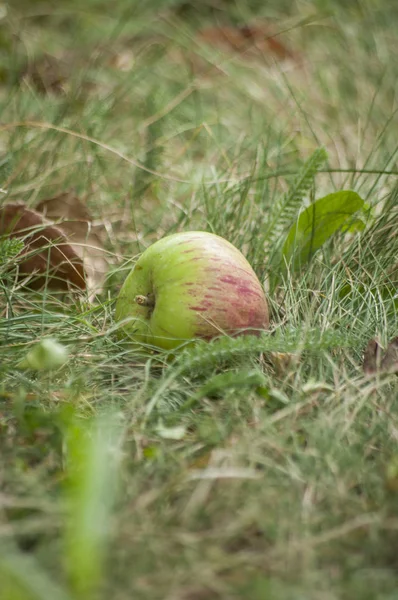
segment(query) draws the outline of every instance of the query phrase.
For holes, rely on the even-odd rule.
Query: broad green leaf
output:
[[[342,227],[341,231],[344,233],[355,233],[364,231],[366,227],[366,223],[361,219],[359,218],[354,218],[346,225]]]
[[[364,207],[364,202],[358,194],[352,191],[340,191],[328,195],[316,201],[302,211],[296,223],[291,227],[282,249],[282,261],[290,265],[294,270],[298,269],[308,262],[316,251],[334,234],[339,230],[350,225],[354,214]]]

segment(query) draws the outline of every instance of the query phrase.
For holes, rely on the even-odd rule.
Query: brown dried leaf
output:
[[[194,586],[190,587],[187,587],[175,592],[175,600],[220,600],[221,597],[219,593],[206,586]]]
[[[67,91],[67,85],[71,72],[71,66],[75,62],[72,60],[67,60],[67,57],[57,57],[46,53],[31,62],[26,68],[22,74],[21,79],[26,81],[32,85],[40,92],[44,94],[51,93],[59,95]]]
[[[363,369],[366,374],[371,374],[376,372],[380,368],[381,356],[381,347],[375,339],[371,339],[368,343],[364,353]]]
[[[17,202],[6,204],[0,208],[0,236],[9,236],[23,239],[25,246],[19,256],[19,274],[32,277],[28,284],[37,289],[47,285],[51,288],[62,289],[68,289],[70,284],[82,289],[86,289],[85,273],[82,259],[69,243],[67,238],[62,230],[55,226],[36,211],[28,208],[22,203]]]
[[[79,77],[78,87],[74,90],[80,94],[95,90],[95,83],[91,80],[87,70],[87,61],[83,62],[79,56],[73,51],[64,51],[56,55],[45,53],[29,62],[20,75],[20,81],[24,82],[28,85],[34,87],[39,93],[44,94],[62,95],[70,92],[72,88],[72,82],[76,73],[84,73],[84,77]],[[94,55],[90,59],[95,59]]]
[[[381,370],[388,372],[398,372],[398,337],[396,337],[390,341],[388,345],[387,349],[381,363]]]
[[[98,233],[98,227],[94,227],[92,218],[85,204],[76,196],[72,192],[67,192],[54,197],[40,202],[36,208],[45,216],[53,221],[60,221],[59,226],[66,235],[75,252],[77,253],[83,262],[87,278],[87,286],[92,294],[98,293],[101,291],[108,268],[108,262],[105,257],[105,253],[101,239]]]
[[[199,32],[199,40],[208,44],[219,48],[223,50],[232,50],[238,53],[252,58],[256,54],[267,55],[271,54],[275,58],[279,60],[284,60],[289,59],[297,61],[299,57],[289,49],[271,29],[269,25],[264,23],[256,25],[239,27],[228,26],[218,27],[211,27],[204,29]]]
[[[363,369],[366,374],[373,374],[377,372],[391,373],[398,372],[398,336],[390,341],[384,354],[381,346],[376,339],[372,339],[369,341],[364,353]]]

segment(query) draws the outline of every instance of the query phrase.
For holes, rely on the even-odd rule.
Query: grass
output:
[[[106,223],[105,247],[111,265],[104,290],[93,305],[85,296],[30,292],[15,278],[15,245],[4,241],[0,247],[0,585],[5,600],[98,598],[168,600],[211,600],[239,598],[283,600],[397,599],[398,485],[397,383],[395,375],[363,375],[363,347],[376,335],[384,346],[398,333],[396,305],[397,223],[396,115],[397,67],[394,57],[397,11],[392,1],[366,0],[356,2],[218,3],[218,9],[188,5],[176,12],[178,2],[118,3],[30,3],[12,2],[0,23],[1,201],[23,200],[30,206],[70,188],[85,199],[97,222]],[[177,358],[130,349],[118,337],[113,315],[116,295],[136,256],[155,240],[171,232],[200,228],[225,236],[245,253],[263,282],[276,281],[269,298],[273,333],[259,339],[225,339],[184,350]],[[273,258],[303,205],[344,188],[356,191],[365,200],[364,231],[333,235],[303,269],[275,269]],[[266,17],[300,58],[297,63],[275,61],[264,51],[254,59],[204,45],[195,35],[196,28],[214,20],[242,23],[254,15]],[[52,337],[70,350],[67,364],[49,372],[17,370],[17,363],[44,337]],[[62,79],[63,92],[39,90],[35,82],[36,60],[45,50],[60,60],[51,79]]]

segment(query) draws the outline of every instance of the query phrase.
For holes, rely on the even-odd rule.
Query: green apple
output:
[[[161,239],[149,247],[138,260],[122,286],[116,305],[116,321],[123,321],[121,328],[123,333],[133,341],[166,349],[173,349],[189,339],[200,338],[209,340],[222,334],[233,335],[258,332],[267,328],[269,323],[268,308],[263,288],[249,263],[237,248],[221,237],[210,233],[193,231],[174,234]]]

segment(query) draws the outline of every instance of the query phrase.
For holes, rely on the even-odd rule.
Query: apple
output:
[[[197,338],[209,340],[222,334],[233,335],[259,332],[267,328],[269,323],[268,307],[263,288],[249,263],[238,249],[221,237],[207,232],[191,231],[171,235],[159,240],[144,251],[122,286],[116,305],[116,321],[124,321],[121,326],[122,332],[133,341],[165,349],[174,349],[185,341]]]

